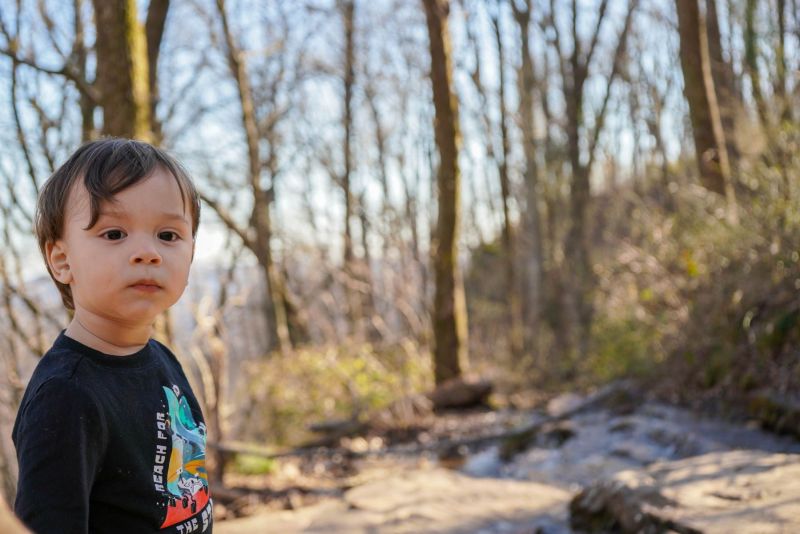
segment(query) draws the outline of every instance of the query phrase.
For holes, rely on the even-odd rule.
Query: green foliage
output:
[[[500,240],[480,244],[471,250],[469,266],[466,270],[464,283],[469,323],[470,360],[473,367],[483,367],[488,364],[495,368],[499,366],[509,368],[513,367],[514,362],[510,361],[510,349],[508,345],[509,323],[506,282],[506,255]]]
[[[296,445],[314,437],[306,427],[311,423],[325,420],[348,419],[360,419],[403,396],[428,389],[431,385],[430,356],[424,352],[419,352],[413,343],[407,342],[392,346],[376,347],[372,345],[351,343],[337,346],[301,348],[287,355],[272,353],[262,361],[248,363],[247,372],[249,379],[248,393],[250,409],[244,426],[239,433],[243,439],[268,442],[277,445]]]
[[[759,388],[795,392],[800,385],[800,361],[797,357],[800,338],[800,192],[799,129],[785,125],[781,135],[773,136],[769,148],[740,159],[736,189],[739,221],[732,225],[726,218],[725,199],[687,181],[682,175],[694,172],[694,162],[688,161],[684,169],[674,165],[669,174],[675,182],[670,198],[665,202],[662,176],[635,192],[624,187],[596,200],[596,208],[603,219],[603,238],[595,250],[595,270],[598,282],[590,354],[578,376],[594,382],[630,375],[650,377],[659,385],[689,400],[705,395],[734,399]]]
[[[273,459],[251,454],[237,454],[231,467],[237,473],[245,475],[260,475],[271,474],[275,472],[278,466],[277,462]]]
[[[663,360],[663,352],[659,348],[660,334],[653,326],[630,317],[616,319],[601,317],[593,323],[593,349],[583,369],[584,376],[592,381],[606,382],[619,378],[633,376],[645,376],[657,369],[655,364]]]
[[[664,316],[675,327],[666,329],[664,340],[668,370],[664,375],[678,393],[689,398],[703,390],[720,398],[738,399],[745,392],[763,388],[782,391],[796,390],[800,383],[800,363],[797,358],[797,347],[800,342],[800,301],[797,297],[800,281],[800,186],[797,179],[800,166],[795,156],[799,132],[796,127],[786,127],[781,135],[774,136],[764,152],[741,161],[737,191],[739,222],[731,225],[723,219],[720,198],[683,188],[676,197],[678,211],[673,214],[651,211],[651,226],[670,222],[669,244],[659,248],[652,243],[642,243],[641,254],[650,254],[665,267],[665,277],[675,288],[673,309],[685,312]]]

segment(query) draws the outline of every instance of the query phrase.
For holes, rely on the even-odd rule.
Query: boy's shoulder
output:
[[[109,394],[115,387],[110,385],[130,384],[122,377],[132,372],[161,375],[169,368],[183,377],[182,367],[174,355],[166,346],[152,339],[136,354],[128,356],[112,356],[101,353],[69,337],[62,330],[51,347],[39,361],[26,387],[18,412],[18,420],[25,417],[33,405],[50,412],[59,405],[75,407],[80,406],[82,411],[87,410],[101,417],[105,413]]]
[[[38,363],[30,380],[28,388],[35,387],[39,387],[45,383],[54,380],[58,382],[71,381],[80,367],[85,355],[81,351],[63,344],[64,333],[62,333],[56,340],[53,345],[43,356]]]
[[[156,340],[150,339],[147,345],[136,354],[129,356],[108,356],[88,347],[68,337],[62,331],[49,349],[39,361],[32,375],[27,388],[31,394],[35,394],[35,390],[50,382],[58,383],[69,382],[76,387],[86,386],[107,376],[109,372],[121,371],[126,372],[151,369],[160,362],[169,366],[180,366],[178,360],[168,348]]]
[[[173,362],[179,365],[181,364],[173,352],[165,345],[159,341],[153,338],[149,339],[148,346],[154,349],[158,352],[159,351],[165,355]]]
[[[80,375],[83,358],[81,353],[63,346],[58,342],[63,333],[45,354],[38,363],[27,385],[20,404],[12,433],[12,438],[16,444],[21,428],[30,427],[49,428],[86,416],[102,425],[103,421],[100,405],[94,397],[91,386]]]

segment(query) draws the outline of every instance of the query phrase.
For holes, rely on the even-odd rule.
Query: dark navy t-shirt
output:
[[[173,534],[212,533],[212,508],[205,465],[206,429],[200,407],[176,358],[164,345],[152,340],[137,353],[126,356],[114,356],[101,353],[68,337],[62,332],[37,366],[24,394],[12,434],[19,464],[19,482],[14,511],[34,533],[80,533],[95,532],[136,533],[161,532]]]

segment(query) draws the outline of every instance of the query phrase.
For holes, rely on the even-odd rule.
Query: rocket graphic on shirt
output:
[[[206,428],[203,422],[197,423],[185,396],[181,395],[178,386],[171,387],[163,387],[167,411],[157,412],[157,441],[153,479],[156,491],[163,500],[162,505],[166,511],[161,529],[185,522],[186,528],[178,527],[181,532],[204,532],[211,520],[211,511],[207,472],[205,466]],[[191,519],[199,513],[202,514],[197,518]]]

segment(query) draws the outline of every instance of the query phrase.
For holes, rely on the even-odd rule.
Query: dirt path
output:
[[[328,501],[294,512],[266,513],[239,520],[223,522],[214,530],[224,534],[307,532],[328,533],[361,533],[374,532],[397,533],[441,532],[458,533],[491,532],[519,532],[532,525],[565,522],[564,510],[572,494],[562,489],[537,483],[497,479],[478,479],[440,468],[429,468],[395,474],[386,479],[368,483],[348,491],[341,500]]]
[[[429,461],[383,462],[381,470],[370,468],[368,461],[359,466],[363,481],[339,497],[293,511],[262,512],[247,518],[219,522],[215,531],[225,534],[304,532],[349,533],[441,532],[454,533],[526,533],[559,534],[571,532],[570,522],[594,533],[615,528],[629,532],[670,530],[695,533],[800,533],[800,444],[750,427],[705,420],[677,408],[645,403],[620,410],[600,406],[561,421],[558,428],[567,441],[557,445],[540,436],[510,462],[501,462],[498,445],[471,452],[459,471],[446,470]]]

